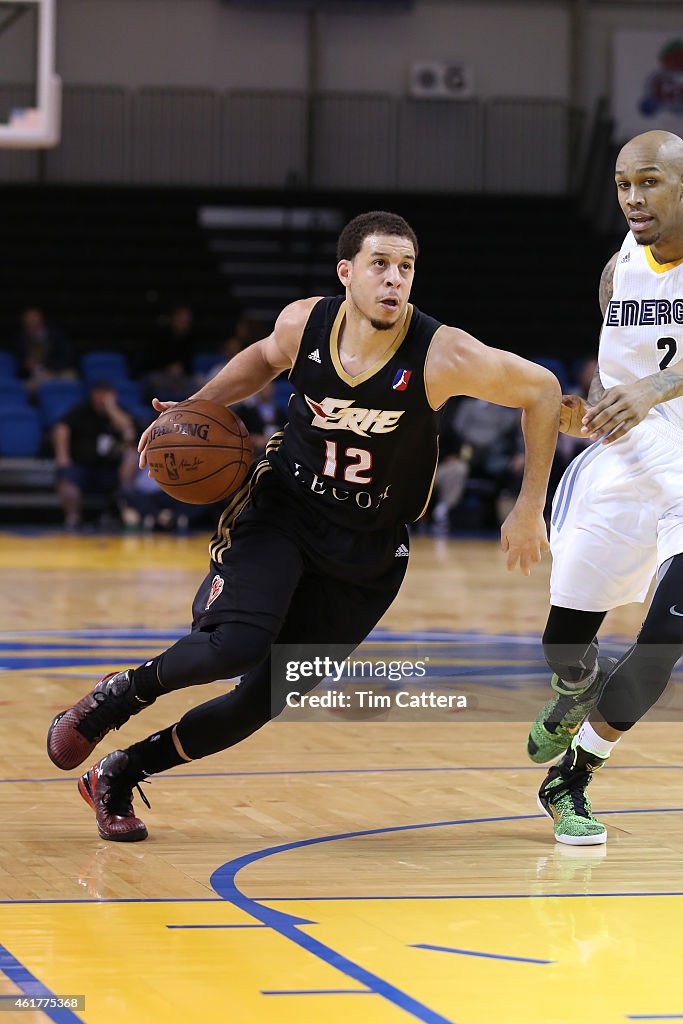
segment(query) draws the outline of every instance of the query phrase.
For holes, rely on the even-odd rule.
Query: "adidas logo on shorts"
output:
[[[409,550],[405,544],[400,544],[395,553],[395,557],[409,557]]]
[[[316,363],[321,364],[321,360],[319,352],[319,349],[316,348],[313,352],[309,353],[308,358]]]

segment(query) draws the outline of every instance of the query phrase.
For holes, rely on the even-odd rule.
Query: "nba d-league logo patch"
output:
[[[208,610],[211,604],[219,597],[223,590],[224,586],[224,580],[220,575],[216,574],[212,580],[210,592],[205,609]]]
[[[398,391],[406,391],[412,373],[413,372],[405,369],[399,369],[396,374],[392,385],[392,389]]]

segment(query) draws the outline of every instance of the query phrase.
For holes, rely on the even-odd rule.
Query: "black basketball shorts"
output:
[[[206,629],[219,622],[245,623],[267,629],[275,639],[299,642],[358,643],[365,638],[397,596],[407,568],[409,544],[407,528],[403,523],[389,530],[363,532],[345,529],[329,521],[310,499],[304,499],[278,477],[275,471],[267,467],[253,475],[237,514],[213,540],[210,568],[193,601],[193,630]]]

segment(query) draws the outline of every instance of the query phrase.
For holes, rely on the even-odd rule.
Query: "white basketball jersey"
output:
[[[621,248],[614,271],[613,294],[606,312],[601,333],[598,362],[602,384],[607,389],[619,384],[629,384],[668,367],[683,369],[683,259],[667,264],[657,264],[648,246],[639,245],[629,231]],[[683,396],[653,407],[645,421],[679,431],[683,438]]]

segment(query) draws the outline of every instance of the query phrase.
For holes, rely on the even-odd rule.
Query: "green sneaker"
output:
[[[607,838],[606,828],[593,816],[590,801],[585,792],[594,772],[599,769],[606,760],[584,750],[573,743],[558,765],[551,768],[539,790],[537,803],[540,809],[554,821],[554,835],[558,842],[573,846],[591,846],[605,843]]]
[[[557,694],[541,708],[531,727],[527,744],[527,752],[533,762],[543,764],[553,761],[562,755],[569,745],[583,721],[598,702],[606,677],[617,662],[613,657],[598,657],[598,675],[594,682],[582,691],[564,689],[558,676],[554,673],[551,679],[551,685]]]

